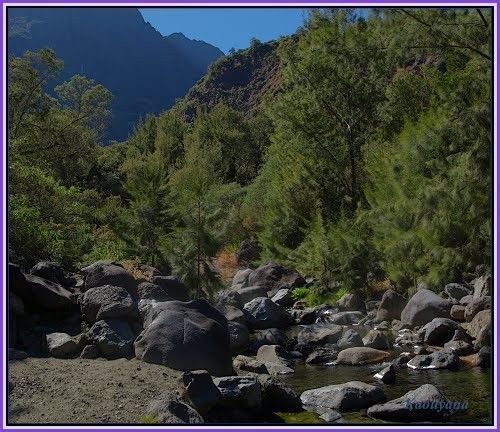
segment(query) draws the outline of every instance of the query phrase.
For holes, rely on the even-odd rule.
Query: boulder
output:
[[[137,290],[138,297],[141,299],[147,299],[154,300],[160,302],[173,300],[162,287],[156,284],[149,282],[143,282],[138,285]]]
[[[417,355],[410,360],[407,364],[408,367],[414,369],[457,369],[460,365],[460,360],[457,354],[453,350],[447,349],[443,349],[445,350],[435,352],[428,354]]]
[[[282,288],[273,296],[271,300],[278,305],[285,308],[291,307],[293,305],[294,301],[291,295],[291,290],[286,288]]]
[[[235,290],[229,289],[231,290],[223,290],[218,292],[215,298],[214,304],[215,304],[217,308],[223,307],[233,307],[239,309],[243,307],[244,303],[243,303],[239,293]]]
[[[251,337],[251,342],[250,347],[252,351],[256,352],[261,346],[266,345],[280,345],[284,347],[288,346],[289,342],[289,339],[284,331],[280,329],[274,328],[268,329],[255,331]]]
[[[346,329],[342,335],[342,337],[338,340],[337,345],[339,348],[341,350],[354,347],[359,347],[363,346],[363,341],[361,337],[358,332],[353,329]]]
[[[103,357],[110,359],[114,359],[123,357],[127,358],[132,355],[132,345],[134,338],[133,333],[129,325],[125,322],[114,319],[104,319],[96,322],[89,331],[89,337],[91,340],[98,348]]]
[[[339,352],[336,362],[339,364],[354,365],[361,365],[375,363],[379,363],[383,361],[388,357],[389,357],[389,353],[387,352],[368,347],[356,347],[343,350]]]
[[[198,412],[203,415],[209,412],[212,408],[218,404],[222,396],[216,385],[215,385],[211,376],[206,370],[198,370],[196,371],[188,371],[183,373],[181,378],[184,386],[186,396],[191,404],[196,410]]]
[[[345,311],[343,312],[339,312],[328,316],[327,321],[332,324],[343,325],[347,325],[358,324],[364,317],[363,313],[358,311]]]
[[[187,287],[175,276],[155,276],[152,281],[155,284],[161,287],[165,292],[167,296],[173,299],[185,302],[189,301],[189,296]]]
[[[30,270],[29,273],[33,275],[38,276],[42,278],[58,284],[65,285],[66,281],[63,268],[61,264],[57,262],[43,261],[33,266]]]
[[[332,409],[340,411],[358,410],[383,401],[387,398],[381,388],[358,381],[352,381],[343,384],[331,385],[306,391],[301,394],[300,398],[304,406],[309,407],[319,407]]]
[[[29,304],[38,309],[39,308],[52,311],[68,311],[74,308],[75,306],[73,302],[71,292],[58,284],[34,275],[25,275],[26,287],[26,291],[18,294],[25,304]]]
[[[299,332],[297,337],[298,339],[298,343],[304,345],[322,345],[328,343],[335,343],[341,338],[343,331],[342,326],[336,325],[331,325],[315,324],[302,328]]]
[[[424,340],[425,344],[442,346],[447,342],[451,340],[455,332],[459,326],[456,322],[450,319],[444,318],[435,318],[423,327],[422,331],[425,332],[424,336]]]
[[[380,305],[381,301],[377,300],[370,300],[365,302],[365,307],[367,314],[371,313],[374,311],[375,311],[375,315]]]
[[[362,341],[365,347],[373,348],[379,350],[386,350],[391,349],[391,344],[386,334],[379,330],[370,330],[366,336],[364,337]]]
[[[85,281],[85,290],[96,287],[107,285],[115,286],[125,288],[130,295],[135,298],[137,295],[137,284],[135,279],[132,274],[131,274],[122,267],[115,264],[102,264],[93,266],[86,274]]]
[[[338,300],[337,304],[341,311],[358,311],[365,312],[365,304],[360,294],[356,292],[351,293],[346,293]]]
[[[491,308],[491,297],[474,297],[472,301],[466,306],[465,310],[464,317],[466,321],[470,322],[478,312]]]
[[[222,314],[202,299],[187,302],[173,301],[164,303],[158,314],[139,336],[134,343],[136,357],[146,362],[160,364],[176,369],[185,371],[192,370],[206,370],[211,374],[220,376],[231,373],[231,358],[230,339],[227,320]]]
[[[302,404],[298,395],[288,386],[278,379],[269,375],[263,374],[265,375],[258,375],[257,378],[261,386],[262,400],[262,406],[264,410],[276,412],[276,411],[285,412],[294,412],[302,410]]]
[[[471,284],[474,288],[473,293],[473,298],[490,297],[491,295],[491,276],[492,275],[488,274],[477,278],[472,281]]]
[[[333,363],[336,359],[338,355],[338,350],[330,348],[326,348],[322,347],[323,348],[317,348],[309,354],[306,360],[306,364],[322,364]]]
[[[80,269],[80,273],[84,275],[85,276],[94,271],[99,267],[102,266],[115,265],[123,268],[122,264],[116,261],[112,260],[99,260],[87,266]]]
[[[255,359],[254,358],[242,355],[239,355],[234,358],[233,363],[233,367],[235,371],[239,374],[244,374],[250,372],[260,374],[267,374],[268,371],[264,363]]]
[[[249,274],[247,282],[249,286],[261,286],[266,288],[273,296],[280,288],[287,288],[289,289],[304,286],[306,283],[304,279],[299,273],[294,270],[285,268],[273,262],[269,262],[260,266]]]
[[[242,310],[231,305],[226,305],[222,306],[216,306],[216,309],[220,311],[226,318],[229,321],[235,322],[242,325],[246,326],[246,315]]]
[[[429,322],[436,317],[448,318],[450,311],[452,305],[450,301],[443,299],[433,292],[427,289],[420,289],[411,297],[401,314],[401,321],[406,325],[412,328]]]
[[[227,376],[225,377],[214,378],[214,382],[221,394],[221,404],[230,407],[246,408],[252,410],[260,410],[262,406],[262,396],[260,384],[255,376]]]
[[[86,345],[83,349],[80,355],[80,358],[85,359],[95,359],[99,357],[99,350],[97,346],[92,344],[90,345]]]
[[[293,321],[291,315],[283,308],[275,304],[273,301],[266,297],[259,297],[245,304],[244,309],[248,314],[248,323],[251,328],[256,329],[280,328],[282,329],[288,327]]]
[[[132,319],[137,317],[137,309],[132,298],[125,288],[108,285],[88,289],[81,297],[80,303],[82,313],[86,321],[92,324],[97,321],[107,318],[120,318],[125,320]]]
[[[378,404],[370,407],[367,411],[368,416],[377,419],[398,422],[410,422],[421,421],[426,422],[434,420],[441,420],[449,417],[453,411],[449,408],[449,404],[447,399],[437,388],[430,384],[425,384],[415,390],[410,391],[401,397],[387,402],[383,404]]]
[[[391,384],[395,383],[396,379],[395,365],[391,364],[378,372],[374,375],[374,378],[378,379],[384,383],[385,384]]]
[[[393,319],[400,319],[401,313],[406,305],[407,301],[402,295],[391,289],[388,289],[383,295],[379,306],[377,311],[376,318],[379,322],[392,320]]]
[[[471,294],[471,290],[464,285],[463,284],[455,283],[450,283],[445,286],[444,292],[448,295],[448,297],[451,299],[458,302],[465,296]]]
[[[204,423],[203,419],[197,411],[179,399],[179,398],[176,394],[169,392],[165,392],[149,404],[146,411],[146,414],[154,418],[156,423],[163,424],[191,424]]]
[[[465,311],[466,307],[462,305],[454,305],[451,307],[450,314],[451,318],[455,320],[460,322],[465,321]]]
[[[297,325],[308,325],[313,324],[316,320],[316,309],[311,307],[307,307],[304,309],[292,309],[290,312]]]
[[[46,335],[47,346],[49,354],[53,357],[60,358],[67,358],[72,357],[77,354],[78,348],[76,343],[71,336],[65,333],[51,333]]]
[[[474,297],[471,295],[467,295],[463,297],[462,298],[459,303],[462,305],[466,306],[473,301]]]
[[[235,291],[238,295],[242,305],[244,305],[249,302],[257,298],[267,297],[268,289],[262,286],[248,286],[243,288],[238,289]]]
[[[246,350],[249,344],[249,332],[246,326],[236,322],[228,321],[228,328],[230,340],[230,347],[232,353],[238,353],[242,352]]]

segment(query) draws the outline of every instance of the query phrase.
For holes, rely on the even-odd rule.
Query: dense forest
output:
[[[347,290],[368,290],[389,284],[406,293],[422,282],[437,290],[450,281],[460,282],[479,265],[489,265],[491,241],[491,17],[488,9],[380,9],[362,18],[352,9],[319,9],[312,12],[297,33],[271,44],[277,65],[263,62],[274,75],[272,85],[256,80],[265,95],[250,109],[237,109],[249,97],[229,90],[214,103],[187,97],[160,115],[144,117],[126,141],[103,147],[101,141],[111,115],[112,92],[92,80],[78,74],[52,89],[47,87],[65,66],[50,48],[9,58],[8,122],[9,126],[9,259],[27,268],[42,260],[53,260],[75,269],[102,258],[148,264],[180,277],[196,296],[212,296],[224,283],[220,269],[244,239],[254,239],[261,247],[255,264],[271,260],[297,269],[314,280],[305,300],[312,303],[339,296]],[[267,44],[254,40],[249,48],[222,57],[209,67],[208,76],[227,75],[228,61],[250,59]],[[202,94],[201,81],[191,93]]]

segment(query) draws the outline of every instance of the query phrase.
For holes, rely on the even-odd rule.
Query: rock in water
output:
[[[383,383],[388,384],[392,384],[396,381],[396,377],[395,368],[393,364],[391,364],[374,375],[374,378],[376,378],[382,381]]]
[[[108,285],[88,289],[82,296],[80,303],[82,312],[87,322],[92,323],[105,318],[123,318],[121,319],[135,318],[138,313],[132,298],[125,288]]]
[[[365,408],[383,401],[387,398],[381,388],[358,381],[352,381],[343,384],[331,385],[306,391],[301,394],[301,400],[304,406],[309,407],[319,407],[332,409],[340,411],[345,411]]]
[[[110,359],[114,359],[123,357],[127,358],[132,355],[132,345],[134,336],[128,324],[124,322],[114,319],[104,319],[96,322],[91,328],[89,332],[90,338],[98,348],[103,357]]]
[[[457,354],[452,350],[448,349],[444,349],[444,350],[428,354],[417,355],[410,360],[407,364],[408,367],[414,369],[457,369],[460,365],[460,360]]]
[[[379,306],[377,312],[376,319],[380,322],[385,321],[389,321],[393,319],[400,319],[401,313],[406,305],[407,301],[402,295],[391,289],[388,289],[383,295]]]
[[[258,375],[257,378],[261,387],[263,408],[269,411],[276,411],[293,412],[300,411],[302,407],[301,401],[298,395],[293,390],[278,379],[268,375]]]
[[[453,410],[449,408],[449,404],[447,398],[435,387],[429,384],[425,384],[417,389],[409,392],[400,398],[389,401],[383,404],[375,405],[367,409],[367,414],[372,418],[398,422],[399,421],[405,422],[410,421],[425,421],[440,420],[449,417]]]
[[[147,409],[147,414],[155,419],[156,423],[164,424],[177,423],[184,423],[189,424],[202,423],[203,419],[194,409],[179,399],[177,395],[169,392],[166,392],[150,403]]]
[[[443,299],[433,292],[427,289],[419,289],[411,298],[401,313],[401,321],[406,325],[413,328],[413,327],[426,324],[436,317],[448,318],[450,311],[452,305],[450,301]]]
[[[203,299],[186,302],[175,301],[163,303],[164,307],[139,336],[135,342],[135,351],[136,357],[146,362],[160,364],[179,370],[187,371],[192,370],[206,370],[213,375],[220,376],[232,373],[230,339],[227,321],[225,317]]]
[[[361,365],[373,363],[379,363],[386,359],[390,353],[367,347],[355,347],[353,348],[349,348],[344,350],[339,353],[336,361],[338,364],[357,365]]]
[[[244,305],[244,309],[248,314],[248,321],[251,328],[256,329],[261,329],[278,328],[282,329],[288,327],[293,321],[293,319],[289,313],[283,308],[274,303],[271,299],[263,297],[259,297]]]
[[[355,347],[363,347],[363,341],[361,337],[358,332],[353,329],[346,329],[343,334],[341,338],[336,342],[340,350]]]
[[[444,318],[435,318],[423,327],[422,331],[425,331],[424,337],[424,341],[426,344],[443,346],[447,342],[452,339],[455,332],[459,326],[456,322],[450,319]]]

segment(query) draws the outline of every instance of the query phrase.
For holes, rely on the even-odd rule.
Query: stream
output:
[[[361,366],[339,365],[310,365],[300,361],[293,366],[295,373],[279,377],[300,395],[303,391],[329,385],[338,384],[356,380],[375,385],[381,386],[387,396],[387,400],[396,399],[424,384],[431,384],[438,388],[450,401],[463,401],[468,403],[468,409],[455,413],[448,423],[455,423],[478,424],[491,423],[493,410],[491,404],[492,380],[491,369],[471,368],[456,371],[446,370],[415,370],[407,368],[396,371],[396,383],[391,385],[384,384],[372,376],[377,372],[391,363],[389,362]],[[306,424],[325,423],[318,415],[312,412],[305,411],[298,413],[277,413],[285,422]],[[343,412],[341,418],[335,423],[384,423],[370,418],[366,415],[366,409],[357,411]],[[365,329],[355,327],[362,336]],[[297,329],[291,329],[291,334],[296,333]],[[395,351],[392,358],[398,355]]]

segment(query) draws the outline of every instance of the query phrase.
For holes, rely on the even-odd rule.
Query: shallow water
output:
[[[450,421],[454,423],[491,423],[491,374],[490,369],[475,368],[457,371],[439,370],[419,370],[403,369],[397,372],[396,384],[386,385],[375,379],[372,375],[390,363],[361,366],[350,366],[342,365],[320,366],[307,365],[301,362],[294,365],[295,373],[280,377],[299,394],[306,390],[356,380],[381,386],[386,394],[389,401],[402,396],[407,392],[427,383],[435,385],[450,401],[465,401],[469,404],[467,410],[454,414]],[[319,423],[323,422],[318,416],[312,413],[280,413],[280,417],[290,423]],[[380,421],[369,418],[365,410],[343,413],[340,423],[379,423]]]

